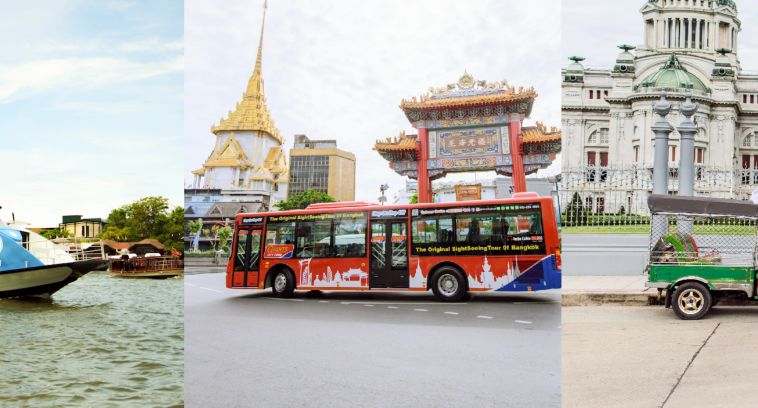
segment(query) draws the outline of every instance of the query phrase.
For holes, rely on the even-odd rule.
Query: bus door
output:
[[[261,243],[262,230],[259,228],[248,229],[244,228],[240,228],[237,235],[236,242],[234,265],[232,280],[232,287],[258,287]]]
[[[408,268],[407,221],[395,219],[393,220],[372,220],[371,226],[370,275],[370,288],[409,288]]]

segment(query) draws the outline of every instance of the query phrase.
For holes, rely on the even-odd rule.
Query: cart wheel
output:
[[[709,289],[703,283],[693,282],[687,282],[677,287],[673,295],[672,304],[674,312],[682,319],[687,320],[695,320],[700,319],[706,315],[710,309],[712,304],[712,296]]]

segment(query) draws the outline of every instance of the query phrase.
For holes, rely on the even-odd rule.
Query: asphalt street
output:
[[[298,291],[293,299],[271,298],[269,290],[229,290],[224,287],[224,273],[189,275],[185,277],[185,402],[188,407],[436,407],[560,407],[561,362],[560,293],[489,294],[474,296],[466,302],[453,304],[436,302],[430,293],[373,292],[324,292],[318,295]]]
[[[661,306],[631,307],[600,306],[596,307],[563,307],[563,407],[570,407],[756,407],[756,379],[752,374],[758,365],[758,307],[716,307],[701,321],[683,321],[677,318],[672,311]]]

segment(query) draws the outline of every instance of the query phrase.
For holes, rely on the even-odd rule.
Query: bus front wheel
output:
[[[433,292],[438,299],[443,301],[452,302],[462,301],[466,294],[466,286],[464,276],[457,268],[450,266],[444,266],[435,272],[432,285]]]
[[[672,304],[674,311],[680,319],[689,320],[695,320],[700,319],[706,315],[710,309],[712,304],[712,296],[708,287],[701,283],[695,282],[686,282],[677,287],[673,295]]]
[[[295,283],[293,274],[289,270],[281,269],[275,273],[271,285],[274,296],[279,297],[289,297],[293,294],[295,287]]]

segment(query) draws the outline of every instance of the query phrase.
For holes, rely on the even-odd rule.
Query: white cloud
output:
[[[135,81],[176,72],[181,72],[183,68],[183,59],[180,55],[176,57],[156,62],[139,62],[126,59],[105,57],[40,59],[17,64],[0,66],[0,103],[7,103],[24,94],[30,94],[63,87],[80,87],[87,88],[104,85],[112,82]]]

